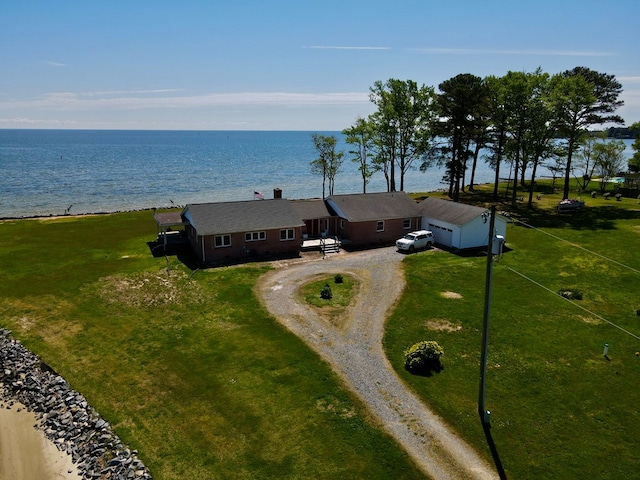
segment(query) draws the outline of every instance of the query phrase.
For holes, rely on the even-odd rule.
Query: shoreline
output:
[[[37,356],[12,337],[9,330],[0,327],[0,406],[3,410],[0,415],[0,480],[45,480],[52,479],[77,480],[78,476],[85,478],[135,478],[141,480],[151,480],[152,476],[144,464],[137,456],[137,451],[129,449],[119,438],[108,423],[88,403],[82,394],[72,389],[65,379],[56,373]]]
[[[40,424],[34,412],[29,412],[25,406],[17,401],[7,404],[0,404],[0,480],[47,480],[51,479],[76,480],[82,477],[77,467],[73,462],[72,456],[58,449],[53,441],[48,439],[40,428]]]
[[[112,215],[122,213],[128,213],[143,212],[147,211],[154,212],[157,210],[165,210],[182,209],[184,206],[176,205],[177,206],[157,207],[147,207],[134,209],[109,211],[78,213],[73,214],[69,213],[61,214],[27,215],[21,216],[4,216],[0,217],[0,221],[32,220],[52,220],[66,218]]]

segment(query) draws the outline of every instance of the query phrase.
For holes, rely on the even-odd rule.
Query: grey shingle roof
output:
[[[258,231],[303,226],[304,222],[291,205],[290,201],[285,199],[273,199],[269,200],[256,200],[233,202],[207,203],[201,204],[188,204],[182,213],[196,230],[198,235],[228,234],[251,231]]]
[[[331,216],[323,199],[307,199],[305,200],[290,200],[291,204],[294,209],[303,220],[323,218]]]
[[[404,192],[384,192],[382,193],[354,194],[346,195],[334,195],[326,199],[332,204],[351,222],[356,222],[392,219],[414,217],[421,216],[417,203]]]
[[[155,213],[154,216],[158,225],[162,227],[170,227],[184,224],[180,212],[165,212],[163,213]]]
[[[466,224],[488,210],[485,208],[459,203],[434,197],[428,197],[418,205],[422,215],[437,219],[455,225],[460,226]]]

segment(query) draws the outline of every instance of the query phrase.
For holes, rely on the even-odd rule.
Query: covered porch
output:
[[[158,241],[164,248],[166,250],[168,246],[175,246],[181,244],[188,243],[184,227],[189,223],[183,219],[180,212],[163,212],[161,213],[154,213],[154,218],[157,225],[158,237]]]

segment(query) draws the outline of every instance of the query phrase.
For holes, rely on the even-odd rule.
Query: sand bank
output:
[[[16,403],[9,409],[5,407],[0,408],[0,480],[77,480],[81,477],[72,461],[71,456],[57,449],[53,442],[47,439],[42,431],[33,427],[38,423],[34,413],[26,411],[23,405]]]

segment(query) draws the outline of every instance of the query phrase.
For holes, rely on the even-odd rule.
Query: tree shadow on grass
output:
[[[612,230],[616,228],[615,223],[621,220],[635,220],[640,219],[640,210],[619,208],[605,205],[601,206],[585,207],[582,211],[571,214],[562,214],[546,209],[535,208],[527,209],[520,209],[518,216],[525,222],[537,227],[560,228],[571,228],[577,230]]]
[[[615,223],[620,220],[640,220],[640,208],[637,208],[637,201],[625,197],[620,203],[610,199],[611,205],[589,205],[589,199],[585,200],[587,204],[582,210],[574,213],[558,213],[553,206],[540,206],[534,203],[530,208],[526,202],[520,202],[515,205],[502,197],[496,202],[490,192],[475,191],[464,194],[464,202],[473,205],[485,207],[489,204],[496,204],[500,213],[509,215],[517,224],[519,220],[539,228],[570,228],[578,230],[611,230],[616,228]],[[633,202],[633,208],[629,208],[629,202]]]

